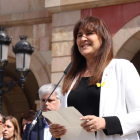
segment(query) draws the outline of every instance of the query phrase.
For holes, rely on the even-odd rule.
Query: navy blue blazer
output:
[[[37,140],[37,123],[30,133],[30,137],[29,140]],[[27,124],[26,127],[26,128],[24,132],[22,140],[27,140],[27,138],[29,130],[31,124]],[[41,132],[40,133],[41,139],[39,140],[44,140],[44,134],[45,122],[44,124],[43,119],[41,119],[42,123]],[[52,136],[51,140],[60,140],[58,139],[57,139]]]

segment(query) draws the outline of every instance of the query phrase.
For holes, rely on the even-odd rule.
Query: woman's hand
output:
[[[50,124],[49,126],[49,130],[52,136],[56,138],[60,138],[61,136],[65,135],[66,131],[65,127],[63,126],[58,125],[60,124]]]
[[[81,120],[85,120],[85,122],[80,125],[84,128],[82,129],[84,129],[88,132],[92,132],[97,131],[102,129],[106,129],[106,123],[104,118],[97,117],[93,115],[87,115],[89,116],[84,116],[79,119]]]

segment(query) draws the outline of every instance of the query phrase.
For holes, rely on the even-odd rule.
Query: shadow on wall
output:
[[[3,114],[7,116],[7,115],[11,115],[15,117],[20,121],[21,113],[30,110],[36,110],[35,100],[37,100],[39,99],[38,95],[38,91],[39,87],[36,79],[34,75],[31,71],[27,77],[26,81],[24,85],[24,89],[22,90],[20,86],[20,85],[17,84],[10,92],[5,93],[2,97],[2,110]],[[15,63],[10,63],[5,67],[4,74],[7,76],[3,78],[5,79],[3,80],[7,81],[11,81],[11,80],[13,77],[15,82],[19,80],[19,79],[15,71]]]
[[[140,76],[140,49],[136,54],[131,61],[134,65],[136,68]]]

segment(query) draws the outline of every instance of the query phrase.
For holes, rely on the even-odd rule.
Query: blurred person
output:
[[[3,126],[5,122],[5,117],[1,112],[0,114],[0,140],[4,140],[3,137]]]
[[[51,95],[49,99],[46,103],[42,111],[44,112],[49,111],[55,111],[61,108],[61,103],[62,91],[60,86],[58,86],[55,90],[53,94]],[[40,88],[38,92],[39,93],[40,103],[40,107],[42,107],[42,106],[46,100],[49,96],[56,86],[55,84],[46,84],[41,87]],[[40,131],[41,139],[39,140],[57,140],[53,137],[52,137],[51,133],[49,131],[49,126],[51,122],[46,118],[42,117],[44,118],[41,118],[42,123],[41,132]],[[32,131],[31,130],[29,140],[37,140],[37,124],[36,124]],[[27,124],[26,128],[24,132],[22,140],[26,140],[27,139],[30,126],[30,124]]]
[[[15,117],[11,116],[7,116],[5,122],[4,127],[3,136],[5,140],[21,140],[20,133],[19,125],[17,119]]]
[[[34,116],[36,112],[37,111],[31,110],[24,112],[21,114],[21,121],[20,119],[21,127],[21,135],[22,137],[25,130],[26,126],[26,125],[32,122],[34,118]]]

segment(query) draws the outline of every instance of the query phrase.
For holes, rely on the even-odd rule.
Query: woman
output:
[[[78,21],[74,28],[74,44],[72,47],[71,57],[73,65],[69,72],[66,76],[64,80],[63,86],[63,90],[64,96],[61,102],[62,107],[73,106],[83,114],[83,117],[79,118],[82,120],[86,120],[81,125],[85,131],[89,132],[96,132],[96,140],[137,140],[139,139],[136,132],[140,129],[140,88],[139,90],[140,80],[139,75],[136,70],[134,66],[129,61],[121,59],[113,59],[113,47],[112,38],[109,30],[106,24],[101,20],[95,17],[87,17],[79,21]],[[53,136],[57,138],[63,136],[67,133],[65,127],[57,124],[50,124],[50,131]]]
[[[36,112],[34,110],[30,110],[21,114],[21,121],[20,119],[21,125],[21,137],[22,137],[26,127],[26,125],[32,122],[34,118],[34,116]]]
[[[7,116],[6,119],[4,126],[3,136],[5,139],[6,140],[21,140],[20,135],[20,131],[18,122],[16,118],[12,116]]]

